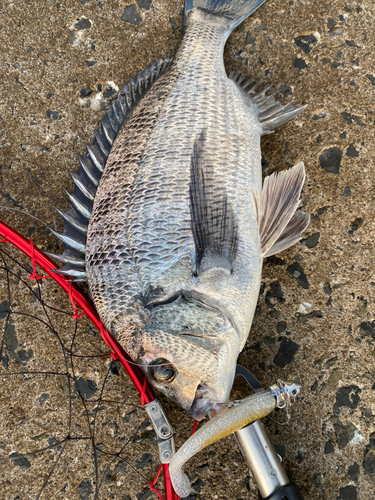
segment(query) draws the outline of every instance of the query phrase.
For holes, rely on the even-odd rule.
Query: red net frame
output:
[[[58,269],[55,263],[41,251],[34,247],[32,241],[25,238],[6,224],[0,221],[0,234],[3,238],[3,242],[12,244],[26,255],[32,260],[33,272],[29,277],[34,280],[39,279],[52,278],[62,287],[69,296],[74,309],[74,318],[82,316],[77,313],[77,306],[89,317],[92,322],[99,330],[103,339],[112,352],[112,357],[119,360],[126,371],[135,387],[139,393],[142,405],[147,404],[155,400],[155,396],[144,374],[133,362],[131,358],[113,336],[104,326],[92,302],[79,290],[77,286],[64,276],[50,271]],[[179,498],[173,489],[169,473],[169,468],[168,464],[163,464],[165,495],[165,500],[179,500]],[[46,272],[49,276],[38,276],[36,270],[36,264]],[[154,488],[157,478],[150,483],[151,490],[156,492],[160,499],[162,498],[159,492]]]

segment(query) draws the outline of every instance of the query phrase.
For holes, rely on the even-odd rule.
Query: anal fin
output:
[[[263,258],[273,255],[288,248],[299,241],[303,232],[307,227],[311,217],[306,213],[297,209],[300,203],[300,195],[305,178],[305,173],[304,164],[300,162],[292,168],[279,173],[275,173],[265,178],[262,193],[261,200],[255,198],[255,202],[258,218],[261,246],[261,250]]]

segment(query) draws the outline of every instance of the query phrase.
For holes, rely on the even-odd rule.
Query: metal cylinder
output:
[[[256,421],[248,426],[235,432],[235,435],[243,455],[256,482],[260,493],[263,498],[269,497],[276,489],[289,483],[289,480],[285,472],[268,434],[264,426],[260,421]]]

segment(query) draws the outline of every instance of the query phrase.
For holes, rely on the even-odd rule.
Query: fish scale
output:
[[[267,89],[256,94],[257,83],[236,72],[227,77],[223,60],[224,45],[231,31],[265,0],[187,0],[185,7],[185,32],[180,48],[169,67],[167,61],[154,64],[124,88],[96,132],[96,142],[88,148],[90,160],[74,178],[77,190],[71,198],[71,206],[64,216],[66,224],[63,235],[56,235],[64,241],[63,260],[73,255],[61,272],[82,278],[85,274],[95,305],[103,322],[134,359],[142,365],[153,385],[198,419],[228,400],[237,358],[247,339],[258,298],[263,257],[284,249],[297,241],[308,223],[308,215],[297,210],[304,177],[304,169],[301,163],[281,176],[270,176],[262,189],[260,136],[293,118],[305,108],[289,104],[283,107]],[[75,255],[83,252],[86,243],[85,270]],[[104,172],[97,187],[97,173],[91,165],[102,171],[105,162]],[[83,218],[89,217],[86,239]],[[173,374],[169,380],[160,379],[167,374]]]

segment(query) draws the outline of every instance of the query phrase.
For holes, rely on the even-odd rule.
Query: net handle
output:
[[[31,259],[33,263],[34,273],[36,264],[40,267],[63,288],[70,298],[90,319],[100,332],[104,341],[109,347],[113,353],[112,357],[120,361],[140,395],[144,404],[150,403],[156,398],[144,374],[137,366],[132,364],[132,359],[112,335],[104,326],[93,304],[67,277],[50,271],[58,269],[58,266],[47,256],[11,227],[0,221],[0,234],[4,237],[3,242],[11,243]],[[165,496],[166,500],[178,500],[178,497],[174,491],[170,480],[168,464],[163,465],[165,489]]]

